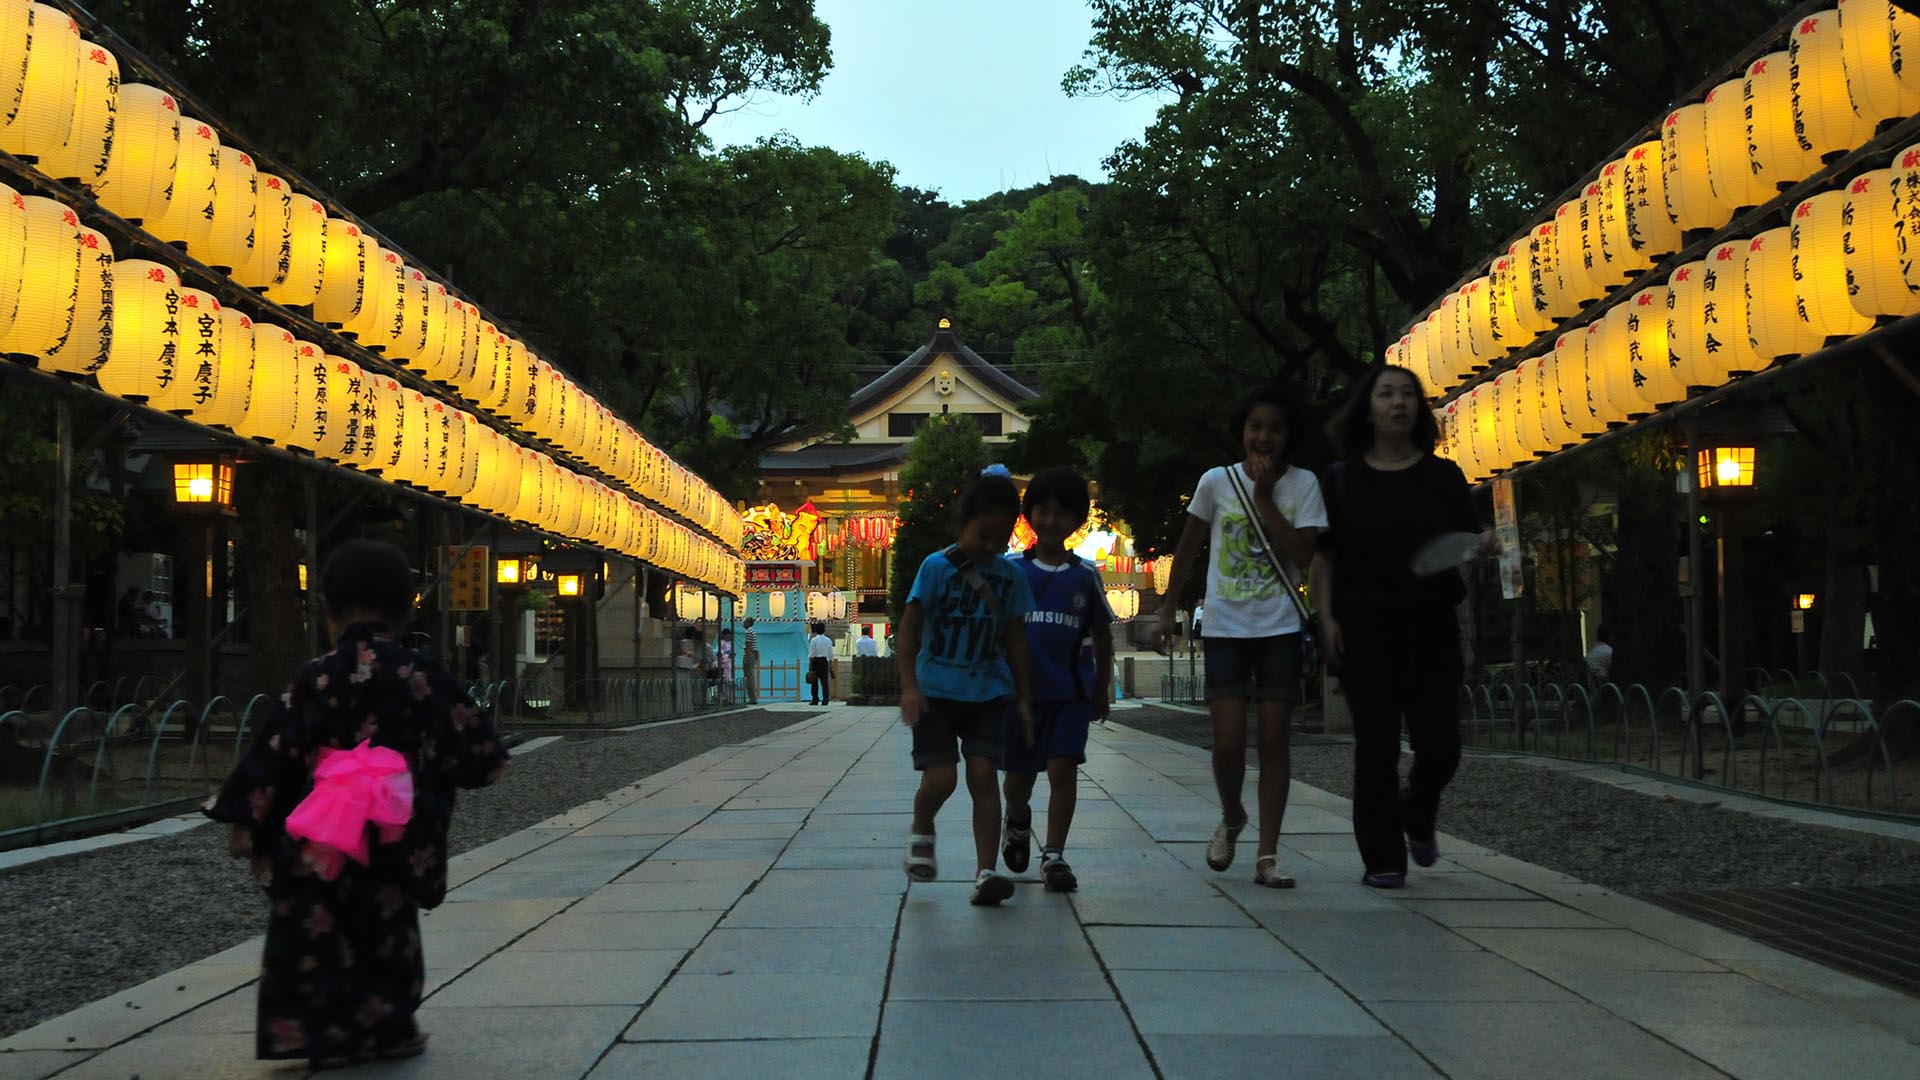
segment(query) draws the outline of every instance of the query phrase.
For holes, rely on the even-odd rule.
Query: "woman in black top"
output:
[[[1311,571],[1312,592],[1319,612],[1323,648],[1340,673],[1352,713],[1355,743],[1354,830],[1370,887],[1397,888],[1404,884],[1408,853],[1423,868],[1436,861],[1435,822],[1441,791],[1457,769],[1461,748],[1455,695],[1463,672],[1454,610],[1466,593],[1458,572],[1420,579],[1408,568],[1415,549],[1440,533],[1479,530],[1465,476],[1453,462],[1432,455],[1439,433],[1416,376],[1404,368],[1375,367],[1355,387],[1343,420],[1342,457],[1321,479],[1330,527],[1320,535]],[[1403,720],[1415,755],[1405,795],[1399,790],[1399,743]],[[1493,546],[1491,531],[1482,534],[1483,550]]]

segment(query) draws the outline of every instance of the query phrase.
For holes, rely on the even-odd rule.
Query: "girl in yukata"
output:
[[[263,1059],[308,1059],[316,1069],[418,1055],[427,1041],[413,1020],[425,987],[418,911],[437,906],[446,893],[448,833],[456,789],[486,786],[501,777],[509,757],[489,718],[431,657],[399,644],[416,588],[406,555],[388,544],[354,540],[337,548],[324,567],[320,582],[335,649],[305,664],[205,813],[232,826],[230,851],[248,859],[269,901],[269,915],[257,1011],[257,1056]]]

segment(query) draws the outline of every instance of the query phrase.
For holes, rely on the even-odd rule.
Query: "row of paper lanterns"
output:
[[[1878,123],[1920,112],[1920,68],[1899,62],[1899,41],[1920,39],[1920,20],[1882,0],[1842,0],[1838,7],[1808,15],[1794,26],[1787,49],[1762,56],[1699,102],[1674,109],[1661,124],[1661,138],[1636,145],[1460,289],[1449,294],[1387,351],[1387,361],[1413,369],[1435,394],[1443,394],[1546,335],[1560,335],[1540,365],[1574,388],[1572,353],[1586,355],[1587,385],[1587,417],[1522,423],[1508,448],[1533,455],[1557,448],[1552,439],[1597,423],[1616,423],[1685,397],[1690,387],[1708,387],[1867,328],[1876,317],[1920,312],[1920,277],[1904,254],[1914,184],[1912,154],[1837,191],[1817,194],[1794,209],[1790,225],[1715,251],[1671,273],[1665,285],[1635,293],[1569,343],[1561,325],[1681,248],[1685,232],[1723,227],[1740,210],[1764,203],[1832,157],[1870,140]],[[1497,471],[1506,455],[1496,443],[1482,459]],[[1648,321],[1646,309],[1665,310],[1673,317]],[[1483,384],[1479,401],[1502,393]]]
[[[0,0],[0,95],[12,89],[17,105],[0,126],[0,146],[55,178],[76,178],[92,189],[103,206],[284,306],[311,306],[316,320],[459,394],[455,400],[415,391],[275,327],[255,326],[158,263],[116,259],[105,235],[81,225],[71,207],[6,189],[0,203],[0,351],[73,376],[93,376],[110,393],[226,430],[371,471],[567,536],[604,544],[714,585],[737,589],[742,522],[725,500],[481,312],[279,177],[258,172],[247,153],[222,144],[210,124],[179,115],[176,99],[156,87],[119,81],[118,61],[108,49],[82,39],[72,17],[46,4]],[[481,424],[463,401],[545,441],[720,538],[718,545]]]

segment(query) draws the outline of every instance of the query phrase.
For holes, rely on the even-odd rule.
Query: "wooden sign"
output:
[[[490,549],[484,546],[463,547],[459,546],[442,546],[441,551],[442,579],[444,583],[447,611],[486,611],[490,607],[489,586],[491,565]]]

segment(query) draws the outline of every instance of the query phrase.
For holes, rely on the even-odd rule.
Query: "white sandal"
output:
[[[937,878],[937,865],[935,859],[935,837],[931,834],[911,834],[909,841],[909,851],[904,861],[904,869],[907,876],[911,881],[930,882]]]
[[[1296,886],[1296,880],[1282,870],[1275,855],[1260,856],[1256,862],[1254,880],[1256,884],[1270,888],[1288,889]]]

